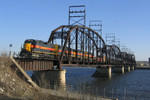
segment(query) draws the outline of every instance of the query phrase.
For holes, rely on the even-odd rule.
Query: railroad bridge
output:
[[[107,45],[101,36],[95,31],[88,27],[77,25],[62,25],[52,31],[50,36],[48,40],[48,43],[57,44],[62,48],[61,53],[56,55],[53,59],[29,59],[25,58],[15,57],[15,59],[25,71],[33,71],[50,70],[55,69],[54,66],[57,66],[57,69],[61,69],[63,65],[64,66],[74,66],[72,67],[79,66],[92,67],[103,68],[105,69],[110,67],[115,66],[115,68],[120,68],[121,66],[121,71],[123,66],[125,69],[129,67],[135,67],[136,65],[135,60],[135,56],[126,52],[121,52],[120,48],[118,46],[114,45]],[[80,53],[81,51],[82,53],[82,54]]]

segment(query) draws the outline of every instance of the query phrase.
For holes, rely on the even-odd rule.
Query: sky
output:
[[[69,6],[78,5],[86,5],[86,26],[88,26],[90,20],[102,20],[102,32],[104,40],[105,38],[105,33],[115,33],[115,36],[120,40],[121,44],[126,46],[126,47],[131,49],[134,53],[137,61],[147,61],[150,56],[150,45],[149,47],[150,39],[150,0],[0,0],[0,52],[8,52],[10,49],[9,44],[13,44],[11,50],[17,52],[21,51],[21,47],[26,39],[35,39],[39,40],[48,41],[50,35],[53,30],[61,25],[68,25],[68,18]]]

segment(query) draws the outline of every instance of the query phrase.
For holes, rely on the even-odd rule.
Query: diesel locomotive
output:
[[[62,52],[62,47],[60,45],[56,45],[46,42],[40,40],[28,39],[26,41],[25,39],[24,46],[21,50],[20,55],[20,57],[25,58],[30,58],[45,59],[58,59],[60,55]],[[93,55],[93,54],[89,52],[84,52],[83,54],[83,51],[79,50],[78,49],[77,58],[80,62],[84,56],[84,59],[87,60],[89,55],[89,59],[91,62],[94,58],[95,61],[96,59]],[[69,53],[70,53],[70,58],[72,61],[76,59],[76,50],[72,49],[70,49],[70,52],[68,52],[68,47],[66,47],[65,52],[63,56],[63,60],[67,60],[68,54]]]

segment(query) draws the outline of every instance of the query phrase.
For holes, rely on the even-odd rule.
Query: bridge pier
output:
[[[135,69],[133,65],[132,64],[131,69],[133,71]]]
[[[34,71],[33,76],[33,80],[39,82],[37,84],[42,87],[44,86],[45,87],[49,88],[49,86],[52,86],[52,88],[56,89],[54,88],[61,90],[66,90],[66,81],[65,77],[66,71],[64,68],[63,70],[53,69],[54,70],[40,71]],[[51,84],[53,85],[50,85]]]
[[[130,66],[125,66],[125,70],[126,72],[130,72]]]
[[[62,70],[50,70],[48,71],[50,79],[52,80],[50,81],[57,82],[58,82],[61,88],[62,87],[65,89],[64,87],[66,83],[66,70],[64,69],[60,69]]]
[[[120,73],[124,74],[124,69],[125,71],[124,66],[115,66],[114,69],[115,74],[116,73]]]
[[[111,67],[109,66],[98,66],[100,67],[96,67],[96,72],[91,76],[94,77],[109,77],[110,79],[111,75]]]

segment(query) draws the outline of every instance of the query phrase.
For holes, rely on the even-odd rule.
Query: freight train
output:
[[[57,58],[61,55],[62,51],[62,47],[60,45],[56,45],[46,42],[40,41],[42,40],[27,39],[26,41],[25,39],[24,46],[21,50],[20,55],[20,57],[25,58],[31,58],[46,59],[59,59]],[[96,59],[96,57],[94,57],[92,53],[88,52],[84,52],[80,50],[78,50],[77,57],[78,61],[81,61],[83,58],[84,56],[84,59],[88,61],[88,57],[89,55],[89,59],[91,62],[94,58],[95,61]],[[76,50],[74,49],[70,49],[70,52],[68,52],[68,47],[66,47],[63,57],[63,60],[67,60],[68,59],[67,56],[68,58],[68,53],[70,53],[70,58],[72,61],[76,59]],[[97,60],[101,60],[99,59],[97,59]]]

